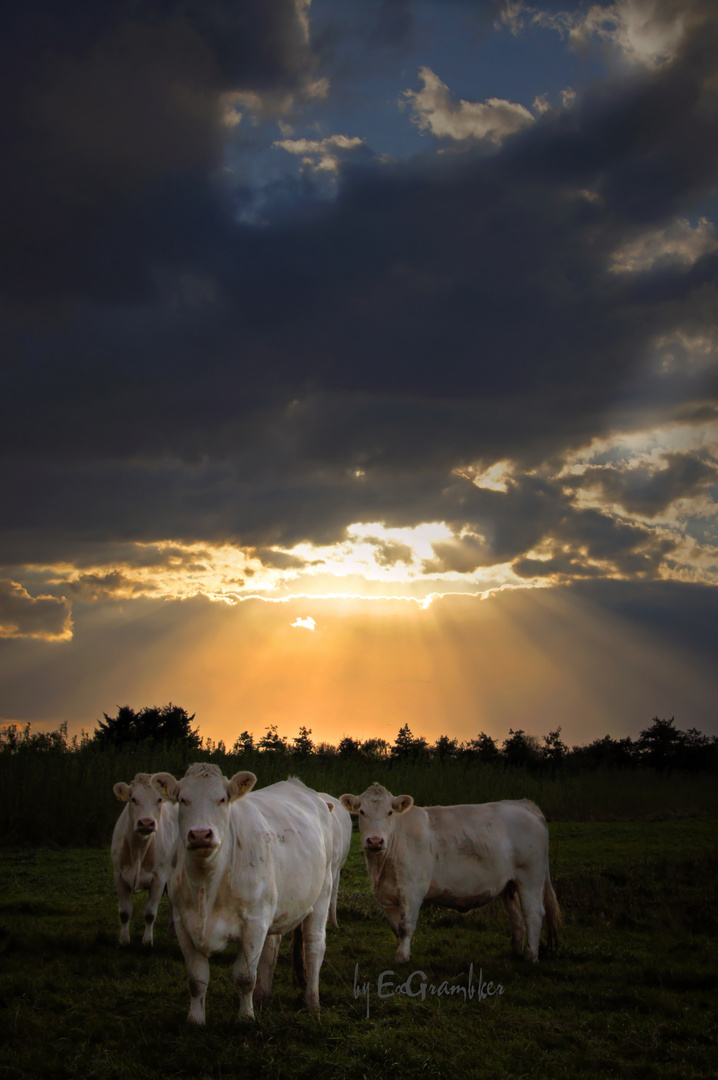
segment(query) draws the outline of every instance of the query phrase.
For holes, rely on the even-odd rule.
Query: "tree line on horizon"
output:
[[[241,732],[231,746],[202,737],[185,708],[171,704],[147,707],[136,711],[129,706],[119,707],[115,717],[104,713],[94,732],[68,737],[67,721],[50,733],[33,732],[29,723],[22,728],[13,723],[0,730],[0,753],[92,753],[105,750],[164,745],[209,755],[255,758],[264,755],[298,761],[309,758],[352,760],[367,762],[412,762],[417,764],[482,763],[535,770],[549,769],[650,766],[661,771],[676,769],[691,771],[718,771],[718,737],[705,735],[693,727],[684,732],[676,726],[675,717],[664,719],[657,717],[635,738],[614,739],[610,734],[581,746],[567,747],[561,736],[561,726],[541,738],[513,728],[500,746],[495,739],[481,731],[475,739],[461,741],[443,734],[432,745],[423,737],[413,735],[407,722],[399,730],[393,744],[381,738],[359,740],[345,735],[337,745],[311,740],[312,731],[303,725],[291,741],[278,734],[276,725],[269,725],[260,739],[247,730]]]

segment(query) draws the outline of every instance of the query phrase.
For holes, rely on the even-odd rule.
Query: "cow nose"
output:
[[[190,846],[210,846],[213,842],[213,832],[211,828],[193,828],[188,831],[187,837]]]
[[[366,846],[373,849],[379,849],[384,846],[384,838],[380,836],[369,836],[366,841]]]
[[[137,830],[144,832],[152,832],[156,830],[156,823],[153,817],[143,817],[137,821]]]

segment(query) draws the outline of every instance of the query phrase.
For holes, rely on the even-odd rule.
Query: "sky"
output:
[[[194,714],[203,736],[230,743],[245,729],[260,737],[270,724],[291,741],[305,725],[316,741],[395,736],[403,724],[429,740],[561,731],[568,745],[640,733],[656,715],[718,735],[718,230],[718,8],[712,0],[623,0],[591,4],[481,0],[28,0],[1,15],[0,350],[3,367],[0,488],[0,722],[91,731],[104,712],[175,702]]]

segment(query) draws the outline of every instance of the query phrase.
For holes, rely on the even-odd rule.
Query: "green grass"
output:
[[[273,998],[254,1025],[237,1024],[230,952],[212,959],[205,1030],[190,1029],[184,1021],[190,1000],[179,946],[166,938],[166,901],[162,901],[151,953],[140,946],[141,898],[137,900],[132,946],[121,951],[116,944],[118,924],[108,851],[96,849],[0,851],[0,1080],[40,1078],[172,1078],[286,1077],[413,1080],[417,1078],[625,1077],[640,1080],[691,1080],[718,1074],[718,1027],[714,1010],[718,985],[718,858],[715,820],[697,818],[646,822],[558,822],[551,826],[552,874],[566,922],[560,954],[533,967],[511,959],[506,918],[500,904],[463,916],[440,909],[423,909],[408,965],[393,965],[394,938],[370,893],[356,835],[340,888],[339,930],[330,930],[321,980],[322,1013],[318,1019],[304,1012],[290,973],[286,944],[280,957]],[[469,965],[503,988],[503,994],[481,1001],[445,996],[377,998],[377,981],[383,970],[396,969],[395,983],[421,969],[428,984],[466,985]],[[364,996],[354,999],[353,981],[357,962],[361,981],[370,983],[369,1019]]]

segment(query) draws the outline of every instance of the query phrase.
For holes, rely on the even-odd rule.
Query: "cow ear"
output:
[[[247,794],[255,785],[257,778],[252,772],[246,771],[236,773],[229,781],[227,789],[229,801],[231,802]]]
[[[396,796],[392,801],[392,808],[398,813],[402,813],[412,807],[414,803],[413,797],[408,795]]]
[[[172,802],[176,802],[179,795],[179,783],[172,775],[166,772],[160,772],[152,775],[150,779],[150,783],[153,789],[165,799]]]
[[[359,814],[360,799],[353,795],[348,793],[342,795],[339,800],[342,806],[351,814]]]
[[[122,802],[128,802],[130,797],[130,788],[125,782],[117,782],[113,787],[113,791],[117,799]]]

